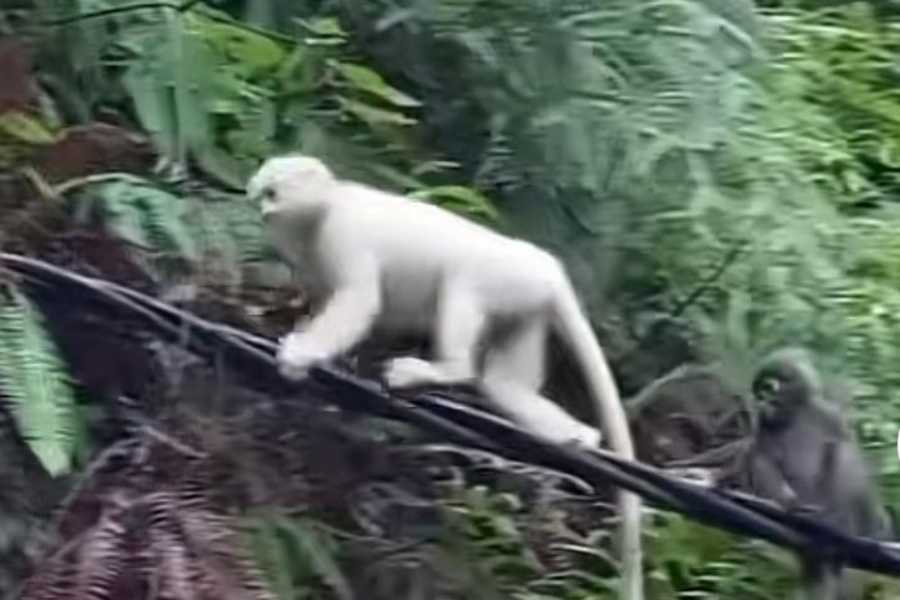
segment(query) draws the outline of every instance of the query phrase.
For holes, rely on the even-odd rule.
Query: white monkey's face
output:
[[[327,202],[329,193],[335,182],[333,175],[321,161],[312,157],[297,155],[290,155],[267,160],[248,181],[246,193],[251,202],[258,202],[264,220],[268,221],[279,215],[293,215],[301,217],[318,214]]]

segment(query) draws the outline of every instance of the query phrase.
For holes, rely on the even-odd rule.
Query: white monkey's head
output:
[[[267,221],[273,217],[290,216],[301,218],[315,217],[320,214],[329,202],[329,196],[336,182],[335,177],[325,164],[316,158],[297,154],[268,158],[248,181],[246,190],[247,196],[251,201],[259,203],[263,219]]]

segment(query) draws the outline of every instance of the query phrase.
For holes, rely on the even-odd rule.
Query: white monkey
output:
[[[324,306],[308,324],[299,326],[282,340],[278,358],[281,374],[292,379],[302,379],[309,367],[348,350],[368,334],[376,330],[429,333],[435,341],[435,361],[408,356],[391,360],[385,369],[385,380],[393,388],[435,383],[474,382],[499,410],[543,438],[559,443],[575,443],[595,447],[601,442],[598,430],[580,422],[538,392],[544,381],[544,350],[548,326],[558,331],[571,347],[586,376],[599,416],[613,450],[625,458],[634,459],[632,439],[613,377],[563,267],[552,255],[525,241],[506,237],[436,206],[339,179],[319,160],[297,154],[268,159],[248,181],[247,196],[258,203],[278,251],[298,268],[306,294],[325,300]],[[641,598],[639,497],[622,491],[619,502],[622,512],[626,597],[632,600]],[[497,323],[505,324],[508,334],[492,340],[486,328]],[[488,344],[480,374],[477,353],[480,341]]]

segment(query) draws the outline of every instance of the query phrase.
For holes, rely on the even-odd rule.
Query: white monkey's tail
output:
[[[587,319],[581,309],[576,294],[565,277],[558,283],[552,310],[553,326],[568,343],[581,367],[590,390],[601,429],[608,440],[612,450],[624,458],[631,460],[635,458],[634,449],[629,427],[616,384],[602,350]],[[617,498],[621,517],[621,529],[620,548],[622,564],[622,600],[642,600],[643,594],[640,507],[640,496],[621,489]]]

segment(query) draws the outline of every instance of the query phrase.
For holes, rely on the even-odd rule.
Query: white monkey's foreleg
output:
[[[481,386],[488,399],[504,414],[538,436],[558,444],[573,444],[596,448],[601,440],[600,431],[579,421],[570,415],[561,407],[537,392],[544,382],[546,332],[547,326],[544,318],[536,315],[532,321],[523,324],[503,345],[491,349],[487,356]]]
[[[469,381],[475,376],[475,351],[478,340],[484,328],[486,317],[475,298],[465,286],[448,281],[443,284],[438,303],[434,332],[437,361],[429,361],[414,357],[399,357],[390,361],[385,370],[385,379],[390,387],[397,388],[428,384],[451,384]]]
[[[370,283],[337,290],[324,307],[321,313],[316,316],[299,331],[294,331],[282,339],[277,359],[281,374],[288,379],[296,380],[304,378],[310,366],[325,361],[349,349],[362,339],[370,329],[380,310],[381,302],[378,286]]]

